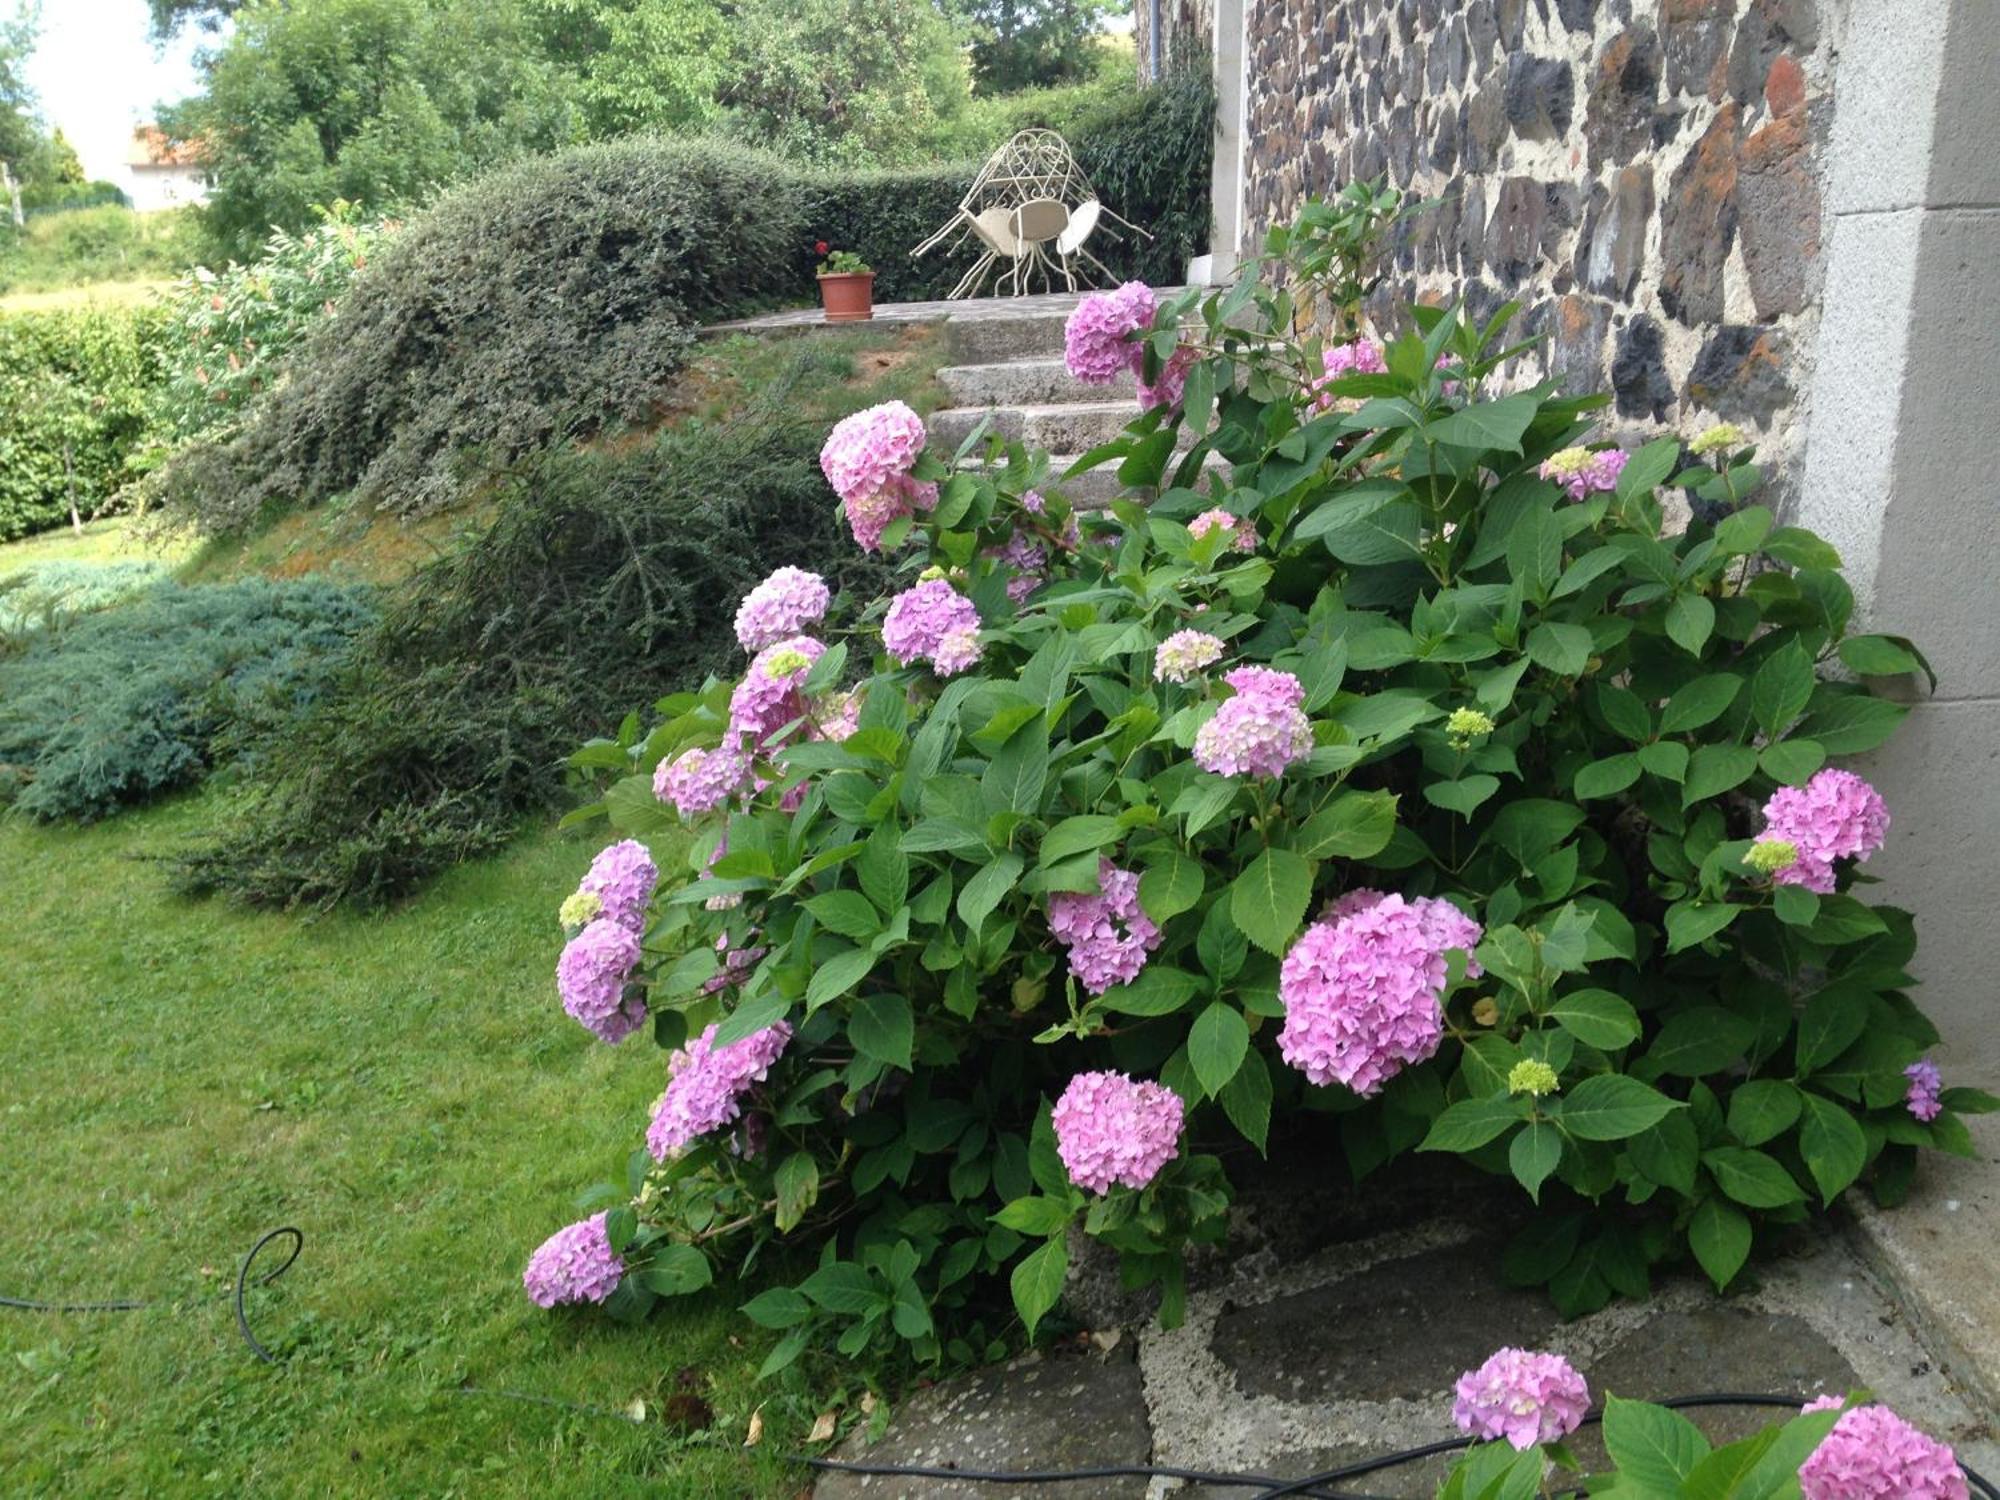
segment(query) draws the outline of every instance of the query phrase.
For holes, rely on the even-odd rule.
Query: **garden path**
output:
[[[1341,1167],[1278,1161],[1242,1195],[1230,1254],[1196,1268],[1185,1324],[1166,1331],[1098,1270],[1073,1277],[1068,1305],[1087,1330],[1012,1363],[943,1383],[906,1401],[879,1443],[851,1440],[834,1456],[873,1463],[1004,1469],[1138,1463],[1290,1478],[1451,1436],[1451,1382],[1503,1344],[1552,1349],[1572,1359],[1596,1391],[1650,1399],[1717,1391],[1810,1395],[1865,1386],[1909,1419],[1953,1444],[1967,1464],[2000,1478],[1995,1417],[1961,1348],[1934,1344],[1929,1312],[1874,1269],[1881,1252],[1861,1223],[1808,1235],[1766,1265],[1752,1290],[1720,1299],[1695,1277],[1662,1279],[1653,1297],[1563,1323],[1542,1293],[1508,1289],[1499,1272],[1501,1248],[1522,1206],[1510,1183],[1485,1189],[1417,1166],[1356,1194]],[[953,1500],[1016,1495],[1015,1487],[834,1475],[818,1484],[816,1500]],[[1113,1479],[1018,1491],[1022,1499],[1251,1495],[1254,1490]],[[1447,1461],[1436,1458],[1334,1487],[1399,1500],[1433,1495]],[[1717,1442],[1744,1435],[1780,1413],[1718,1408],[1689,1413]],[[1588,1431],[1575,1445],[1587,1467],[1604,1456]],[[1903,1211],[1906,1234],[1934,1209],[1919,1201]],[[1991,1167],[1967,1164],[1983,1183]]]

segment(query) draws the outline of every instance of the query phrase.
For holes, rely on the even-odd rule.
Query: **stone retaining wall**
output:
[[[1244,246],[1254,249],[1268,224],[1289,220],[1305,196],[1378,175],[1435,201],[1405,227],[1379,305],[1462,296],[1481,314],[1511,299],[1523,304],[1522,334],[1549,336],[1543,368],[1574,389],[1611,389],[1624,425],[1678,424],[1685,433],[1721,419],[1755,428],[1784,475],[1803,435],[1798,409],[1812,357],[1820,280],[1821,159],[1831,118],[1839,10],[1827,0],[1245,0]]]

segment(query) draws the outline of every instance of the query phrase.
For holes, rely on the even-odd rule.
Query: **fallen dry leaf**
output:
[[[837,1429],[836,1415],[831,1409],[818,1414],[806,1441],[813,1443],[820,1443],[832,1440]]]
[[[747,1448],[757,1446],[762,1440],[764,1427],[761,1404],[751,1415],[743,1445]]]

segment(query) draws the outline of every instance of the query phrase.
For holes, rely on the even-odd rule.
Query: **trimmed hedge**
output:
[[[77,507],[85,516],[102,509],[133,476],[131,462],[145,444],[150,393],[159,380],[163,317],[155,306],[144,304],[126,308],[91,307],[0,316],[0,542],[58,525],[68,520],[72,469]]]
[[[1179,284],[1191,258],[1207,251],[1210,235],[1210,188],[1215,112],[1214,91],[1205,72],[1186,69],[1149,88],[1115,95],[1073,120],[1025,111],[1014,127],[1045,126],[1061,130],[1104,204],[1150,232],[1154,240],[1139,241],[1127,231],[1092,241],[1091,251],[1118,275],[1160,285]],[[792,264],[809,287],[816,239],[859,253],[876,271],[875,295],[878,302],[944,298],[971,262],[969,249],[912,260],[910,251],[950,219],[981,164],[972,160],[928,169],[794,177],[793,187],[806,233]]]

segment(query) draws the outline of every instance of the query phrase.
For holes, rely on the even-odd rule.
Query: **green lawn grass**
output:
[[[573,1309],[544,1314],[524,1299],[518,1273],[533,1245],[574,1216],[579,1189],[619,1175],[664,1077],[661,1054],[642,1039],[607,1049],[563,1017],[553,991],[554,907],[587,865],[594,843],[532,833],[503,857],[455,872],[410,906],[382,916],[314,921],[176,901],[146,857],[167,852],[215,813],[209,792],[81,830],[0,821],[0,1016],[6,1038],[0,1077],[0,1294],[43,1299],[160,1298],[156,1309],[84,1316],[0,1311],[0,1492],[9,1495],[782,1496],[804,1488],[777,1452],[798,1430],[777,1401],[761,1448],[740,1447],[749,1411],[769,1394],[751,1380],[767,1342],[734,1314],[727,1287],[627,1328]],[[237,1259],[262,1231],[284,1223],[305,1231],[305,1252],[286,1277],[251,1297],[254,1327],[284,1362],[260,1365],[237,1335],[228,1297]],[[454,1392],[467,1383],[612,1408],[646,1403],[645,1425]],[[717,1423],[694,1445],[654,1415],[683,1389],[714,1405]]]

